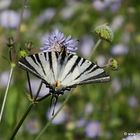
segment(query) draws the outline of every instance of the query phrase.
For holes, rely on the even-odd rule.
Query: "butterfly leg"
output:
[[[33,96],[31,85],[29,73],[30,72],[26,71],[28,83],[29,89],[29,93],[32,100]]]
[[[53,108],[52,115],[53,116],[55,112],[55,108],[58,101],[58,95],[52,95],[50,104],[50,108],[51,108],[53,104]]]

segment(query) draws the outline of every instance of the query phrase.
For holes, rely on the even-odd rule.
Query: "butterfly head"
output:
[[[58,80],[53,84],[55,85],[53,85],[56,90],[61,88],[62,87],[61,83],[62,82]]]
[[[59,52],[60,53],[64,51],[66,52],[66,47],[61,45],[62,44],[56,43],[54,43],[51,48],[51,51]]]

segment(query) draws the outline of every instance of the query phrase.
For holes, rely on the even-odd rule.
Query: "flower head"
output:
[[[67,52],[74,53],[77,49],[77,47],[78,43],[76,39],[72,39],[72,37],[71,36],[65,37],[65,35],[61,32],[59,30],[55,30],[55,31],[49,34],[44,40],[44,46],[40,49],[43,51],[55,51],[60,52],[64,49],[66,49]]]

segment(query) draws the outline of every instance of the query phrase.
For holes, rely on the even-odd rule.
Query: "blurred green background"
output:
[[[59,97],[59,102],[56,108],[58,108],[66,98],[67,94],[72,94],[68,102],[60,113],[46,131],[41,137],[40,140],[59,140],[63,139],[70,140],[120,140],[128,136],[128,133],[140,133],[140,68],[140,28],[139,24],[140,18],[140,2],[136,0],[71,0],[29,0],[25,6],[19,37],[19,42],[15,47],[18,52],[20,48],[24,49],[26,42],[33,41],[33,50],[39,49],[42,45],[43,40],[47,34],[57,28],[66,35],[70,35],[79,40],[79,44],[78,55],[87,58],[91,57],[91,61],[97,62],[98,65],[102,66],[106,64],[109,58],[113,57],[118,61],[119,67],[117,71],[109,71],[111,77],[111,81],[107,83],[85,85],[78,87],[74,90]],[[2,103],[9,73],[10,65],[7,60],[8,58],[8,48],[6,45],[8,37],[12,36],[16,39],[16,34],[24,1],[14,0],[1,0],[0,3],[0,107]],[[8,139],[17,122],[19,121],[29,104],[27,96],[28,93],[26,72],[15,67],[12,79],[2,121],[0,124],[0,140],[4,140]],[[50,103],[50,98],[47,98],[35,106],[27,117],[16,137],[17,140],[33,140],[38,134],[46,123],[47,123],[50,116],[48,112]],[[97,49],[93,55],[92,53],[92,49],[99,38],[95,34],[94,29],[99,25],[105,24],[108,23],[114,32],[114,38],[112,43],[110,43],[103,41]],[[32,82],[33,93],[37,90],[39,79],[32,77]],[[42,92],[46,93],[47,91],[44,86]]]

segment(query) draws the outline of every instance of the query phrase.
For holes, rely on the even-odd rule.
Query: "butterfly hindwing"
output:
[[[94,63],[93,63],[90,61],[73,54],[68,54],[66,59],[66,63],[64,67],[62,72],[61,73],[61,77],[60,75],[59,79],[62,83],[63,86],[67,87],[71,86],[84,84],[88,83],[99,82],[104,82],[109,81],[110,78],[108,74],[105,73],[104,69],[99,67],[99,66]]]
[[[109,81],[110,78],[108,74],[105,73],[104,69],[99,67],[99,66],[94,63],[93,63],[90,61],[80,57],[76,55],[70,54],[68,54],[67,62],[65,66],[65,68],[62,73],[63,73],[62,77],[61,78],[62,84],[66,86],[80,85],[89,83],[98,82],[104,82]],[[71,55],[71,59],[70,60],[68,59]]]

